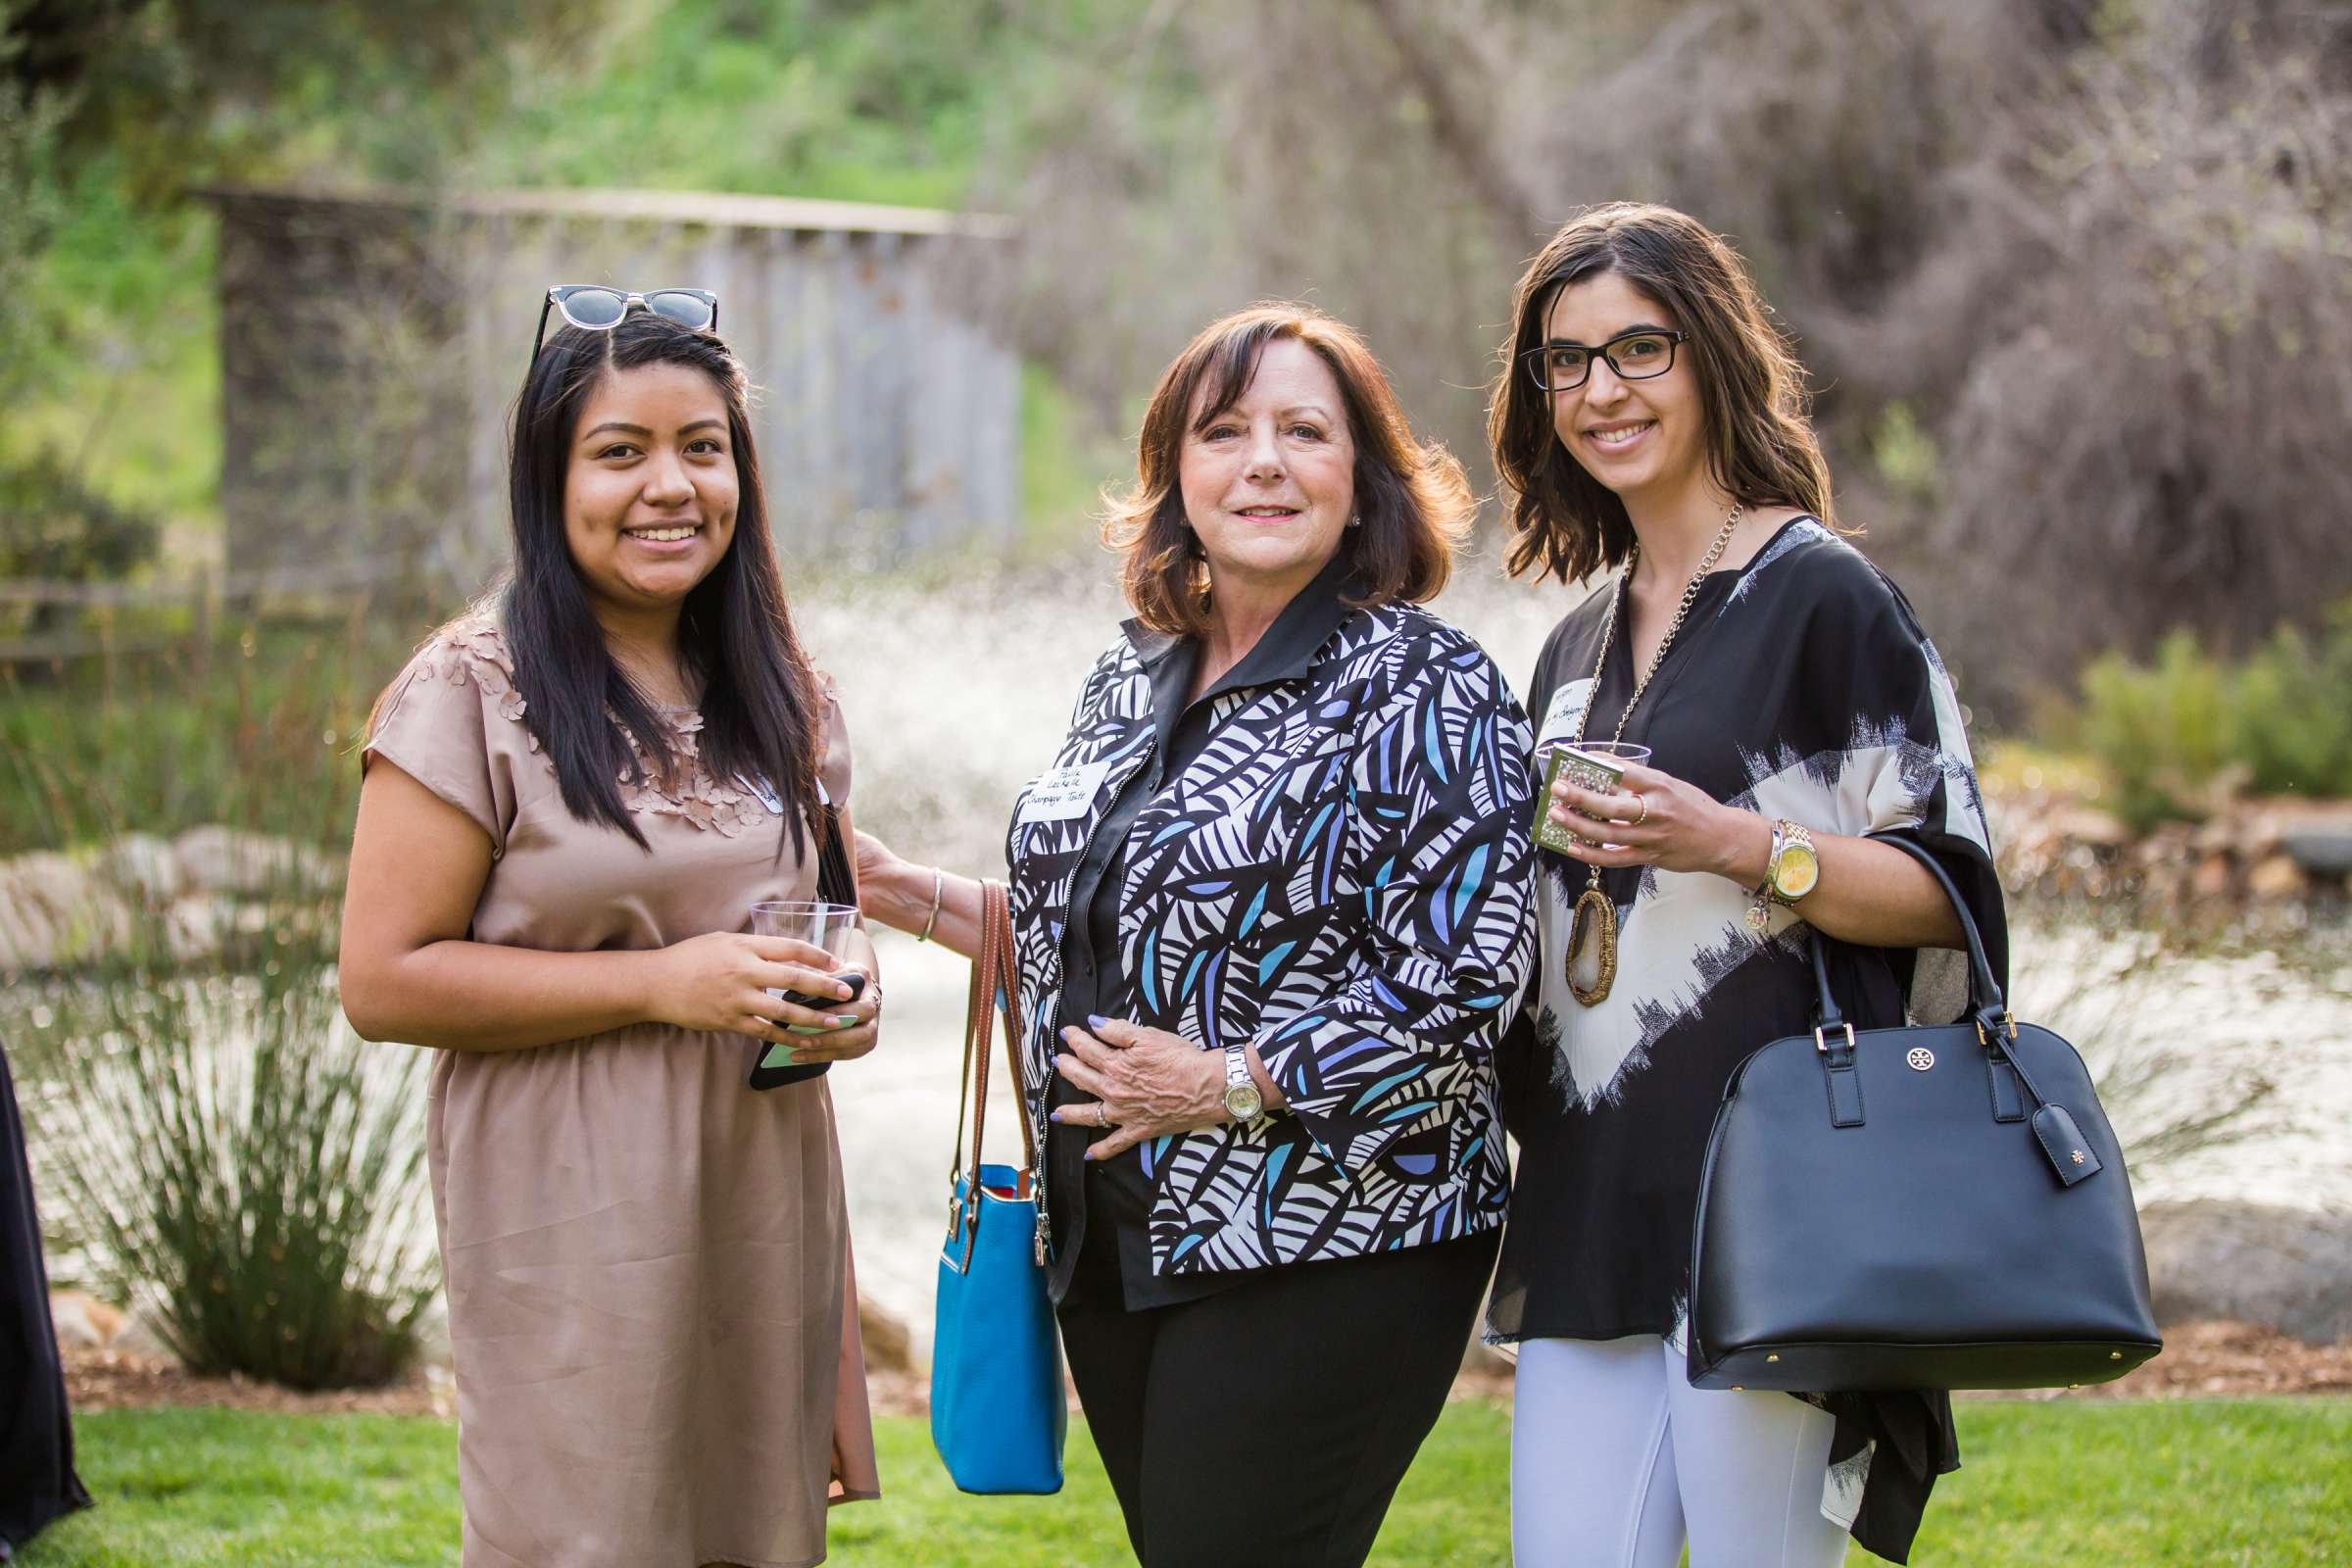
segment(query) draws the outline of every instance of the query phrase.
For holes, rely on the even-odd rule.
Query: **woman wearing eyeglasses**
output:
[[[1472,503],[1455,460],[1413,439],[1380,368],[1352,329],[1303,307],[1262,306],[1203,329],[1162,376],[1143,422],[1138,483],[1111,524],[1136,615],[1087,675],[1067,733],[1015,807],[1007,848],[1026,1039],[1024,1083],[1044,1158],[1054,1295],[1073,1380],[1145,1568],[1360,1563],[1370,1549],[1395,1490],[1445,1403],[1491,1267],[1508,1176],[1494,1105],[1493,1048],[1531,958],[1526,722],[1495,668],[1474,642],[1418,607],[1444,585]],[[978,936],[979,885],[906,861],[869,840],[859,846],[869,910],[969,953]]]
[[[828,806],[847,843],[852,756],[838,703],[797,643],[768,531],[740,366],[713,332],[713,302],[675,291],[555,299],[568,322],[535,353],[514,418],[512,579],[433,636],[380,698],[367,743],[342,938],[342,1002],[363,1036],[435,1047],[426,1127],[456,1371],[466,1568],[636,1568],[645,1564],[806,1565],[823,1558],[827,1501],[876,1494],[838,1151],[824,1079],[754,1093],[746,1073],[774,1045],[812,1066],[871,1051],[882,998],[862,932],[846,967],[812,946],[748,934],[754,902],[812,898]]]
[[[1751,1050],[1813,1027],[1805,925],[1828,937],[1838,995],[1866,999],[1857,1027],[1957,1013],[1960,929],[1927,870],[1880,838],[1920,842],[1952,873],[2002,966],[2001,901],[1960,710],[1950,680],[1904,598],[1834,525],[1827,468],[1806,416],[1803,378],[1738,255],[1697,221],[1665,208],[1613,204],[1567,223],[1523,273],[1489,428],[1511,498],[1511,569],[1575,583],[1613,573],[1560,621],[1544,648],[1530,692],[1539,741],[1648,747],[1608,793],[1558,782],[1545,805],[1551,821],[1586,836],[1539,856],[1540,968],[1529,1005],[1502,1055],[1506,1115],[1522,1151],[1491,1309],[1491,1338],[1518,1344],[1512,1485],[1514,1548],[1520,1568],[1673,1568],[1688,1540],[1691,1568],[1823,1568],[1842,1561],[1847,1539],[1903,1561],[1935,1476],[1958,1463],[1948,1402],[1941,1395],[1805,1396],[1690,1387],[1682,1341],[1697,1183],[1714,1113],[1731,1073]]]

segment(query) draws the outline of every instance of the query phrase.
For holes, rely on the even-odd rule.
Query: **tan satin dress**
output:
[[[757,1093],[743,1083],[757,1045],[743,1036],[644,1025],[510,1054],[441,1052],[429,1079],[428,1160],[447,1279],[459,1419],[465,1568],[792,1568],[823,1560],[827,1502],[878,1495],[840,1164],[827,1078]],[[487,831],[496,855],[473,917],[473,941],[546,951],[649,950],[708,932],[747,930],[754,901],[814,897],[815,849],[777,856],[781,819],[753,789],[695,773],[677,792],[622,788],[651,852],[564,808],[553,768],[525,728],[508,649],[493,623],[476,615],[446,628],[412,660],[381,704],[366,756],[395,763]],[[832,802],[848,801],[852,756],[837,705],[828,698],[829,735],[819,773]],[[672,740],[691,754],[699,715],[671,713]]]

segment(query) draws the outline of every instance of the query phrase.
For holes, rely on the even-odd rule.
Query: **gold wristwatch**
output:
[[[1806,827],[1786,818],[1773,822],[1772,844],[1765,876],[1755,891],[1746,918],[1749,929],[1760,936],[1768,929],[1772,905],[1793,906],[1818,886],[1820,868],[1812,835]]]

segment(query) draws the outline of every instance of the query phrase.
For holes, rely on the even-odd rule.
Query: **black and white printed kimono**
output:
[[[1048,1061],[1061,1017],[1063,942],[1072,883],[1099,826],[1129,781],[1157,785],[1131,815],[1112,870],[1123,1014],[1213,1050],[1250,1041],[1289,1102],[1246,1124],[1221,1124],[1141,1145],[1152,1276],[1211,1275],[1446,1242],[1499,1227],[1509,1187],[1492,1054],[1532,964],[1529,727],[1499,671],[1474,641],[1413,605],[1347,609],[1334,582],[1317,581],[1330,615],[1270,677],[1206,695],[1211,728],[1197,756],[1155,773],[1154,676],[1177,643],[1135,624],[1093,666],[1053,764],[1020,793],[1007,845],[1023,1017],[1026,1108],[1046,1149]],[[1312,602],[1286,613],[1286,624],[1313,618]],[[1067,1256],[1056,1258],[1056,1290],[1069,1280]]]
[[[1491,1341],[1658,1335],[1681,1345],[1698,1176],[1720,1095],[1737,1064],[1763,1044],[1812,1028],[1813,992],[1800,910],[1777,906],[1761,939],[1743,923],[1753,894],[1716,875],[1625,867],[1603,875],[1619,920],[1618,970],[1608,998],[1590,1009],[1574,1001],[1565,971],[1571,911],[1591,869],[1545,850],[1539,855],[1539,979],[1502,1056],[1506,1119],[1521,1148],[1512,1211],[1491,1305]],[[1855,549],[1810,516],[1788,522],[1744,568],[1709,574],[1624,736],[1652,749],[1651,764],[1729,803],[1836,835],[1904,836],[1930,849],[1963,891],[1999,973],[2006,973],[2006,929],[1981,798],[1954,686],[1903,595]],[[1902,1562],[1934,1477],[1958,1463],[1947,1399],[1939,1396],[1820,1396],[1839,1422],[1823,1510],[1878,1554]],[[1632,691],[1628,617],[1620,614],[1597,695],[1591,683],[1615,580],[1564,617],[1542,653],[1530,696],[1543,738],[1608,738]],[[1831,975],[1847,1013],[1862,1028],[1957,1016],[1965,978],[1961,954],[1829,945]]]

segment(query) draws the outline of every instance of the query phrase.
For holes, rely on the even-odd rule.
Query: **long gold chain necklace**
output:
[[[1617,968],[1617,921],[1613,902],[1602,888],[1602,867],[1592,865],[1588,884],[1573,908],[1564,963],[1564,976],[1577,1003],[1590,1008],[1607,1000]],[[1704,579],[1722,557],[1743,513],[1743,504],[1736,504],[1688,582],[1667,628],[1636,681],[1612,736],[1612,746],[1622,743],[1631,715],[1651,682],[1681,628]],[[1596,701],[1621,604],[1629,595],[1640,558],[1639,542],[1632,549],[1622,584],[1613,593],[1601,633],[1599,654],[1593,668],[1587,714]],[[1585,946],[1588,926],[1597,934],[1596,974],[1593,986],[1582,987],[1576,979],[1576,965]]]

